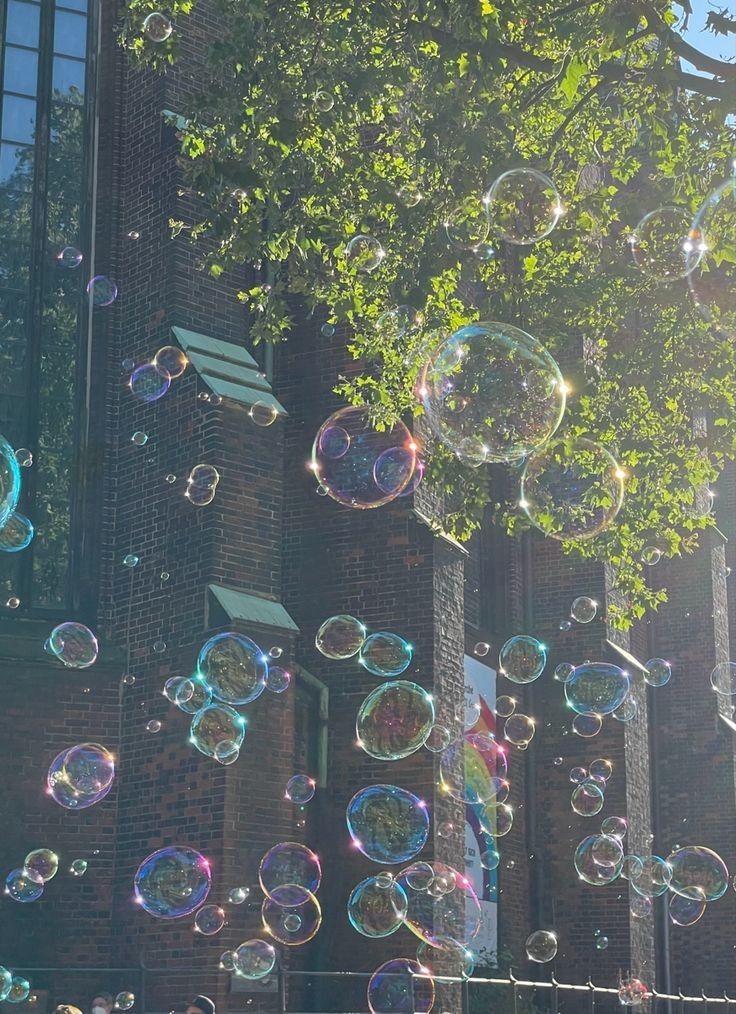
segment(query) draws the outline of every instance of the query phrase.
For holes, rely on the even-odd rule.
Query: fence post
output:
[[[589,1014],[595,1014],[595,997],[596,993],[595,988],[589,976],[587,983],[589,990]]]
[[[549,977],[552,984],[552,1000],[553,1014],[559,1014],[558,983],[553,972]]]
[[[278,972],[277,976],[279,997],[279,1008],[280,1014],[286,1014],[287,1006],[287,998],[285,974],[284,970],[280,962],[278,964]]]

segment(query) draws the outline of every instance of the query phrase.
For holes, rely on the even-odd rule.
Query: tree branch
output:
[[[649,24],[653,26],[659,38],[666,42],[675,53],[698,69],[724,79],[736,80],[736,64],[727,63],[703,53],[695,47],[686,42],[682,36],[667,25],[651,3],[645,2],[641,4],[641,9]]]

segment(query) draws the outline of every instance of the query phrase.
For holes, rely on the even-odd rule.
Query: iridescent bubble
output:
[[[494,870],[499,866],[500,860],[500,854],[495,847],[490,847],[483,850],[480,855],[480,863],[483,868],[489,870]]]
[[[313,938],[319,930],[322,919],[321,909],[317,899],[311,892],[305,901],[297,907],[285,907],[268,897],[264,899],[261,910],[263,926],[273,938],[288,946],[301,946]]]
[[[630,897],[629,909],[632,917],[642,919],[647,918],[651,915],[653,906],[652,898],[650,896],[633,893]]]
[[[698,212],[692,224],[692,232],[702,239],[705,249],[698,269],[689,274],[688,281],[693,301],[699,313],[711,326],[719,337],[732,340],[736,335],[736,267],[732,253],[734,228],[736,217],[736,174],[732,176],[710,193]]]
[[[518,684],[524,684],[533,682],[540,676],[544,669],[547,659],[546,647],[535,638],[525,635],[517,635],[506,641],[499,652],[499,669],[502,674],[512,681]]]
[[[606,818],[602,821],[601,828],[602,834],[608,836],[617,838],[621,842],[628,832],[628,823],[625,818],[613,815]]]
[[[684,278],[696,268],[706,248],[702,234],[691,226],[691,216],[684,207],[666,206],[650,212],[643,217],[629,238],[629,244],[634,262],[641,272],[653,280],[666,282]]]
[[[714,667],[711,673],[710,680],[712,688],[718,694],[722,696],[732,696],[736,695],[736,663],[732,662],[721,662]]]
[[[332,323],[326,322],[321,326],[320,331],[321,335],[326,338],[330,338],[334,336],[336,332],[336,328]]]
[[[4,524],[8,518],[16,508],[21,490],[21,478],[19,464],[12,447],[0,434],[0,525]]]
[[[672,870],[667,862],[658,855],[641,856],[641,865],[629,871],[629,881],[637,893],[649,897],[654,897],[665,893],[669,887],[672,876]]]
[[[23,1003],[28,999],[30,992],[30,984],[28,980],[22,976],[18,975],[13,975],[10,989],[5,999],[6,1003],[16,1004]]]
[[[638,856],[628,853],[625,857],[622,865],[621,876],[625,879],[629,880],[633,877],[638,877],[642,869],[643,863],[642,859]]]
[[[571,798],[571,805],[574,812],[583,817],[590,817],[595,815],[600,812],[604,804],[604,794],[600,787],[594,782],[586,781],[574,787]]]
[[[367,671],[382,678],[397,676],[404,672],[411,662],[413,653],[412,645],[396,634],[388,632],[378,632],[369,635],[365,640],[360,650],[359,661]]]
[[[400,876],[407,887],[414,891],[424,891],[428,890],[434,881],[435,877],[434,870],[431,864],[427,862],[420,861],[410,865],[400,872]]]
[[[534,736],[536,728],[534,720],[527,716],[520,713],[516,713],[506,720],[504,727],[504,737],[507,741],[520,748],[526,748],[529,744]]]
[[[250,703],[264,691],[268,669],[267,657],[254,641],[242,634],[234,632],[226,632],[215,635],[206,641],[198,654],[197,669],[215,698],[231,705],[242,705]]]
[[[44,890],[44,878],[34,870],[23,867],[12,870],[5,879],[5,894],[15,901],[23,903],[31,903],[40,898]]]
[[[371,1014],[395,1014],[395,1012],[410,1012],[410,1014],[427,1014],[433,1007],[435,995],[434,983],[418,962],[407,958],[394,958],[379,966],[370,978],[367,991],[368,1006]]]
[[[135,994],[128,991],[123,991],[116,994],[114,1005],[116,1009],[126,1011],[131,1009],[135,1003]]]
[[[235,905],[239,905],[244,903],[250,895],[250,891],[249,887],[240,886],[232,888],[228,894],[228,902]]]
[[[592,621],[596,617],[598,605],[596,601],[588,596],[579,596],[572,602],[570,614],[573,620],[582,624],[586,624]]]
[[[245,718],[228,705],[214,703],[203,708],[193,716],[190,731],[190,741],[203,755],[215,758],[218,745],[224,743],[233,744],[239,751],[245,738],[246,732]]]
[[[277,407],[272,403],[261,401],[257,401],[251,407],[248,414],[254,424],[262,428],[267,428],[275,422],[279,414]]]
[[[44,883],[50,881],[55,876],[58,871],[59,863],[59,858],[57,854],[49,849],[41,848],[29,852],[24,861],[23,867],[41,876]]]
[[[320,485],[325,488],[329,496],[341,504],[358,509],[368,509],[382,506],[404,493],[412,481],[417,459],[417,445],[404,423],[398,422],[392,427],[379,431],[372,426],[367,408],[349,406],[336,411],[322,425],[316,436],[312,450],[311,467]],[[347,434],[348,445],[344,452],[336,456],[336,451],[344,446],[345,438]],[[327,448],[328,455],[322,450],[323,442]]]
[[[588,776],[587,769],[581,766],[575,766],[570,770],[569,779],[573,784],[579,784],[585,780]]]
[[[601,715],[611,714],[623,703],[630,690],[630,679],[627,673],[616,665],[600,662],[589,662],[576,667],[573,673],[564,685],[565,696],[568,705],[579,715],[594,713]]]
[[[315,646],[325,657],[333,659],[347,659],[358,653],[364,644],[367,634],[365,626],[353,616],[343,614],[328,618],[320,627],[315,637]]]
[[[435,943],[431,944],[421,939],[417,948],[417,959],[430,976],[436,981],[444,981],[455,982],[459,979],[467,979],[471,978],[475,969],[476,956],[469,948],[447,936],[437,936],[433,939]]]
[[[264,940],[256,938],[245,941],[234,951],[233,965],[238,974],[250,980],[262,979],[271,973],[276,963],[276,952],[272,945]]]
[[[322,873],[319,858],[315,853],[302,844],[293,842],[281,842],[267,851],[263,857],[259,869],[259,879],[261,887],[267,897],[284,907],[295,907],[305,902],[320,886]]]
[[[352,237],[346,244],[345,253],[347,264],[360,272],[370,273],[377,269],[385,256],[385,251],[380,242],[373,236],[359,234]]]
[[[629,978],[622,981],[619,987],[618,994],[619,1001],[622,1006],[640,1006],[647,999],[649,992],[645,984],[638,979],[634,978]]]
[[[389,871],[382,871],[376,875],[376,884],[380,887],[386,889],[390,887],[394,880],[393,874]]]
[[[603,758],[597,758],[589,764],[589,772],[592,777],[601,779],[605,782],[610,778],[613,772],[613,766],[610,760]]]
[[[58,804],[68,809],[84,809],[102,800],[109,792],[113,783],[115,771],[114,757],[103,745],[91,743],[85,743],[68,748],[57,755],[50,765],[47,777],[48,792]]]
[[[172,33],[173,27],[169,18],[161,12],[152,12],[144,19],[143,26],[143,31],[147,38],[156,43],[160,43],[166,41]]]
[[[487,204],[478,196],[472,195],[467,197],[449,213],[444,224],[445,231],[450,245],[461,250],[475,251],[487,238],[489,230],[489,220]]]
[[[522,474],[520,505],[532,523],[548,536],[562,541],[593,538],[611,525],[621,507],[624,493],[623,472],[609,452],[601,445],[583,437],[572,440],[559,440],[549,444],[545,448],[528,459]]]
[[[587,883],[597,887],[610,883],[620,875],[624,856],[622,846],[618,839],[602,835],[592,835],[585,838],[579,843],[574,856],[574,864],[579,877]]]
[[[190,701],[194,694],[195,686],[193,681],[182,676],[174,676],[166,680],[162,693],[171,703],[175,703],[180,700],[183,703]]]
[[[440,754],[440,789],[460,802],[486,804],[497,802],[497,792],[507,776],[507,761],[505,751],[490,733],[474,733],[470,732],[454,742]]]
[[[440,753],[450,745],[452,735],[449,729],[440,723],[434,723],[430,729],[424,744],[427,749],[434,753]]]
[[[638,712],[638,706],[635,698],[630,693],[620,706],[612,714],[615,719],[625,723],[633,720],[636,716]]]
[[[462,945],[468,945],[477,934],[481,924],[481,907],[472,885],[466,876],[451,866],[438,860],[425,864],[418,864],[401,871],[397,878],[407,897],[408,907],[405,924],[417,937],[432,945],[440,946],[447,937]],[[418,879],[414,871],[419,866],[430,866],[430,875]]]
[[[440,343],[422,370],[419,385],[419,395],[431,429],[442,442],[462,460],[472,459],[472,463],[515,461],[537,449],[549,439],[559,425],[565,408],[566,390],[556,363],[543,346],[528,334],[510,325],[495,323],[478,323],[464,326]],[[528,381],[531,374],[536,379],[530,389]]]
[[[171,379],[175,379],[181,376],[185,371],[189,362],[188,358],[182,350],[177,346],[167,345],[158,350],[154,357],[153,362],[154,367],[165,375],[167,374]]]
[[[535,169],[519,168],[506,171],[494,181],[484,198],[489,213],[491,229],[507,242],[516,245],[529,245],[542,240],[553,231],[564,212],[560,195],[555,185],[549,177]]]
[[[215,467],[208,464],[202,463],[193,467],[187,479],[185,495],[192,505],[200,507],[209,505],[214,499],[220,479],[219,473]]]
[[[211,936],[216,934],[224,927],[226,920],[225,911],[220,907],[213,904],[208,904],[201,907],[196,913],[194,920],[194,930],[202,935]]]
[[[212,692],[199,674],[187,679],[182,677],[183,682],[175,689],[175,703],[180,710],[188,714],[195,715],[212,703]]]
[[[11,553],[19,552],[28,547],[34,538],[34,527],[30,520],[18,511],[16,510],[8,516],[0,530],[0,551]]]
[[[235,959],[235,951],[229,950],[224,952],[220,955],[218,969],[234,972],[236,970]]]
[[[714,851],[703,846],[690,846],[673,851],[668,857],[667,862],[671,875],[668,885],[675,894],[698,901],[701,896],[707,901],[713,901],[723,896],[728,888],[729,876],[728,870],[722,858]]]
[[[135,368],[131,374],[128,383],[130,391],[138,400],[148,403],[154,402],[166,394],[170,386],[170,377],[166,372],[158,369],[151,363],[145,363]]]
[[[88,283],[86,289],[93,305],[99,307],[105,307],[111,305],[117,297],[118,291],[116,284],[106,276],[99,275],[92,278]]]
[[[126,554],[123,558],[123,565],[131,569],[135,567],[140,563],[140,559],[137,555],[133,554]]]
[[[147,913],[159,919],[174,919],[190,915],[204,903],[210,891],[211,881],[210,865],[206,858],[190,847],[173,845],[155,851],[140,864],[134,878],[135,898]]]
[[[70,874],[75,877],[82,877],[87,872],[88,866],[88,862],[85,860],[80,858],[72,861],[69,870]]]
[[[82,252],[73,246],[65,246],[56,254],[56,260],[59,266],[68,269],[73,269],[79,267],[83,260],[83,256]]]
[[[265,682],[265,688],[271,692],[279,694],[285,692],[289,687],[291,683],[292,677],[290,672],[280,666],[269,666]]]
[[[576,668],[572,663],[564,662],[557,665],[554,671],[554,678],[560,682],[565,683],[571,676]]]
[[[240,746],[237,742],[230,740],[224,740],[216,744],[214,751],[214,759],[224,766],[228,766],[236,762],[240,753]]]
[[[349,921],[356,931],[367,937],[385,937],[391,935],[402,925],[407,913],[408,907],[407,897],[403,888],[392,880],[388,886],[379,885],[376,877],[368,877],[354,888],[349,898],[347,908]]]
[[[498,717],[507,718],[511,716],[516,711],[517,702],[515,698],[507,695],[501,695],[496,698],[495,712]]]
[[[382,684],[369,694],[360,706],[356,721],[356,733],[360,746],[368,755],[377,759],[391,761],[406,757],[420,749],[426,741],[436,717],[432,697],[419,685],[406,681],[389,681]]]
[[[389,865],[405,862],[414,857],[425,846],[429,833],[429,816],[426,803],[405,789],[393,785],[379,784],[360,789],[348,803],[346,814],[348,830],[356,848],[374,862]]]
[[[308,803],[314,797],[316,786],[315,780],[304,774],[295,774],[287,782],[285,793],[285,798],[293,803],[301,805]]]
[[[151,719],[146,725],[146,731],[153,734],[157,733],[161,731],[162,725],[161,721],[156,719]]]
[[[546,963],[554,959],[557,953],[558,945],[557,936],[552,931],[546,930],[537,930],[527,938],[525,946],[526,953],[529,960],[539,963]]]
[[[640,559],[643,564],[647,566],[654,566],[661,560],[662,554],[661,550],[657,547],[653,546],[647,546],[642,551]]]
[[[654,658],[647,661],[644,676],[645,681],[650,685],[655,687],[659,687],[668,683],[671,677],[672,672],[670,663],[664,659],[658,658]]]
[[[678,894],[672,894],[669,899],[668,906],[668,912],[670,920],[673,924],[680,926],[690,926],[698,922],[706,910],[707,900],[701,891],[698,897],[684,897]]]
[[[74,622],[66,622],[54,627],[45,645],[46,650],[57,658],[67,667],[80,669],[89,667],[96,661],[98,654],[98,644],[95,636],[89,628],[82,624]]]
[[[594,713],[576,714],[572,724],[572,729],[575,734],[583,738],[592,738],[598,734],[602,727],[602,719],[601,715]]]

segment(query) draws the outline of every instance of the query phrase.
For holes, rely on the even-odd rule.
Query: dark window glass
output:
[[[15,0],[9,0],[8,6],[6,28],[6,43],[32,47],[38,46],[39,39],[40,11],[39,6]]]
[[[36,51],[7,46],[5,53],[4,82],[4,89],[26,95],[35,95],[37,87],[38,67],[38,55]]]
[[[82,103],[85,87],[85,62],[57,56],[53,62],[53,76],[52,85],[54,92],[54,97],[77,103]]]
[[[32,184],[34,160],[34,152],[33,148],[3,143],[0,147],[0,184],[17,189],[28,189]]]
[[[29,144],[33,142],[35,131],[36,103],[35,99],[24,98],[11,95],[5,95],[2,108],[2,140]]]
[[[54,42],[54,53],[84,58],[86,50],[86,38],[87,20],[84,16],[57,9],[55,17]]]

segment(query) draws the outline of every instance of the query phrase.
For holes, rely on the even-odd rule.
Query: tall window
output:
[[[85,322],[86,257],[78,265],[76,251],[83,255],[90,246],[86,240],[86,140],[91,119],[87,85],[88,0],[7,0],[0,23],[2,99],[0,110],[0,431],[15,448],[26,447],[33,453],[34,465],[23,470],[23,498],[19,509],[31,519],[38,534],[29,548],[17,554],[0,553],[0,588],[21,598],[22,610],[59,610],[69,602],[77,397]]]

